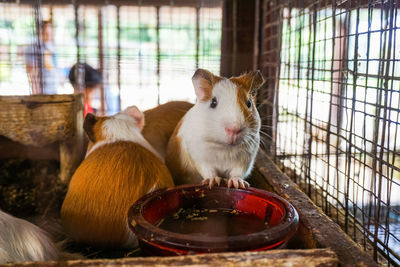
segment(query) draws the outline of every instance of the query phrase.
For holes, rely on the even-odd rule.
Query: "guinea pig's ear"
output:
[[[97,122],[97,118],[94,114],[90,113],[88,113],[85,118],[84,122],[83,127],[91,142],[96,142],[95,138],[94,127]]]
[[[197,69],[192,78],[192,82],[195,90],[195,93],[197,97],[200,101],[206,101],[211,99],[212,97],[212,91],[215,84],[219,81],[223,79],[222,77],[216,76],[209,71],[204,69]]]
[[[257,91],[264,83],[264,79],[260,71],[256,70],[257,71],[252,71],[244,74],[238,77],[230,78],[237,81],[241,84],[253,95],[255,95]]]
[[[251,80],[250,87],[249,85],[250,91],[251,93],[255,94],[256,91],[263,85],[265,81],[262,74],[260,70],[258,70],[250,72]]]
[[[129,106],[131,107],[127,107],[123,112],[123,113],[127,114],[133,118],[135,120],[140,131],[142,131],[144,126],[144,115],[139,109],[137,106]]]

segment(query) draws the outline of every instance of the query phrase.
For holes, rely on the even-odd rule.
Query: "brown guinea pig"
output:
[[[142,132],[143,137],[149,142],[160,155],[163,158],[165,158],[168,142],[176,126],[181,119],[186,113],[189,109],[193,107],[193,104],[188,102],[182,101],[171,101],[149,110],[144,111],[146,123]]]
[[[113,116],[107,117],[97,117],[92,114],[88,114],[85,119],[84,128],[90,140],[86,157],[74,174],[69,185],[68,191],[61,210],[61,217],[67,232],[75,241],[102,247],[133,247],[137,245],[137,241],[134,235],[128,228],[127,219],[128,210],[135,201],[146,193],[162,188],[173,186],[173,180],[167,168],[154,150],[141,134],[144,124],[144,117],[137,107],[133,106]]]
[[[250,72],[237,77],[226,78],[217,76],[206,70],[198,69],[193,76],[192,80],[197,98],[196,104],[188,111],[179,123],[169,141],[166,159],[166,163],[173,176],[176,184],[181,184],[205,182],[212,186],[220,183],[222,179],[227,179],[228,187],[245,188],[249,185],[244,179],[249,175],[253,167],[256,155],[259,148],[261,120],[255,104],[255,95],[259,87],[265,82],[259,71]]]

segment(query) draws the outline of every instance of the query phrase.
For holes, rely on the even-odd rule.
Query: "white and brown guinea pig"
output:
[[[14,217],[0,210],[0,265],[13,262],[36,261],[44,261],[57,260],[59,257],[59,250],[45,231],[29,222],[25,220]]]
[[[255,103],[255,95],[258,88],[265,82],[259,71],[249,72],[238,77],[226,78],[217,76],[206,70],[198,69],[193,76],[192,80],[197,98],[196,104],[186,114],[178,125],[169,141],[166,159],[166,163],[170,170],[176,184],[181,184],[205,182],[211,187],[215,184],[220,184],[222,178],[227,178],[229,187],[242,188],[248,187],[248,183],[244,180],[251,172],[259,146],[261,121]]]
[[[127,220],[127,214],[130,207],[137,199],[149,192],[162,188],[173,186],[173,180],[167,168],[158,155],[141,134],[144,124],[144,117],[137,107],[133,106],[111,117],[96,117],[92,114],[88,114],[85,119],[84,128],[90,140],[87,155],[72,177],[67,194],[62,206],[61,213],[62,222],[68,234],[76,241],[102,247],[133,247],[137,245],[137,240],[128,227]]]
[[[152,109],[144,111],[144,115],[146,122],[142,132],[144,138],[150,143],[163,159],[165,158],[168,142],[176,126],[189,109],[193,107],[193,104],[188,102],[182,101],[173,101],[160,105]]]

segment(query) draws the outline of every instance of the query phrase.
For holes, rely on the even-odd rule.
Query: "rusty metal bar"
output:
[[[74,12],[75,32],[76,52],[76,61],[79,67],[75,68],[76,75],[75,73],[75,75],[77,78],[77,91],[78,93],[82,93],[85,88],[84,69],[82,65],[80,64],[81,62],[81,49],[79,37],[80,28],[79,17],[79,6],[77,2],[77,0],[72,0],[72,3],[74,8]]]
[[[195,61],[196,70],[198,67],[199,69],[199,56],[200,38],[200,9],[198,6],[196,9],[196,28],[195,26],[196,38],[195,40],[196,44]]]
[[[82,13],[83,11],[82,20],[82,38],[84,41],[84,43],[87,39],[87,26],[86,13],[87,9],[85,8],[83,8]],[[88,46],[84,47],[84,51],[82,57],[83,57],[83,61],[86,62],[87,60],[87,47]]]
[[[118,91],[119,93],[118,98],[118,102],[119,110],[121,110],[121,24],[120,26],[121,21],[120,12],[120,6],[117,6],[117,51],[117,75]]]
[[[157,103],[159,106],[160,102],[160,66],[161,62],[160,45],[160,6],[157,6],[156,9],[156,40],[157,46],[156,50],[157,56],[157,91],[158,89],[157,98]]]
[[[50,9],[50,10],[49,14],[50,12],[49,16],[50,14],[50,19],[49,20],[52,25],[54,25],[53,22],[53,6],[51,5],[49,9]]]
[[[80,50],[79,33],[80,28],[79,23],[79,5],[77,4],[77,0],[72,0],[72,1],[74,8],[74,13],[75,29],[75,33],[76,47],[77,51],[76,54],[77,62],[80,63]]]
[[[38,78],[37,76],[38,80],[37,82],[36,79],[32,79],[32,87],[37,86],[39,86],[39,93],[42,94],[44,93],[44,89],[43,68],[44,67],[43,60],[43,56],[42,30],[42,26],[41,5],[41,0],[37,0],[35,3],[34,8],[35,21],[36,29],[36,46],[34,46],[33,51],[36,56],[36,59],[37,65],[32,67],[37,68]]]
[[[99,60],[99,68],[100,72],[104,78],[104,54],[103,33],[103,15],[101,6],[98,10],[98,46],[99,52],[98,50]],[[105,97],[104,84],[101,84],[100,88],[101,102],[100,113],[104,115],[105,113]]]

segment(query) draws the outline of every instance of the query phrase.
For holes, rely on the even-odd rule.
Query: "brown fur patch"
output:
[[[255,104],[256,102],[255,90],[259,88],[264,83],[264,79],[259,71],[253,71],[242,75],[238,77],[233,77],[229,79],[237,86],[237,101],[242,112],[243,113],[247,123],[249,123],[249,127],[250,126],[257,122],[257,117]],[[246,102],[251,101],[251,106],[249,109]]]
[[[93,151],[82,163],[76,171],[71,180],[68,191],[61,210],[61,216],[64,226],[75,241],[106,247],[124,245],[129,235],[129,231],[127,227],[127,212],[131,205],[139,198],[153,189],[158,189],[173,186],[173,180],[167,168],[158,158],[141,146],[133,142],[121,141],[104,145]]]
[[[94,125],[93,129],[95,140],[95,142],[98,142],[103,140],[107,137],[103,136],[103,131],[102,126],[103,128],[103,123],[108,119],[110,118],[108,117],[100,117],[97,119],[97,123]]]
[[[94,126],[97,122],[97,118],[94,114],[90,113],[88,113],[85,118],[84,121],[83,128],[89,139],[90,140],[93,142],[95,142],[94,130],[93,128]]]
[[[247,122],[251,125],[256,122],[256,117],[254,113],[256,107],[255,106],[255,101],[254,96],[250,94],[250,92],[239,86],[238,85],[237,96],[237,102]],[[249,99],[251,102],[251,107],[249,108],[248,109],[247,102]]]
[[[144,112],[145,120],[146,122],[142,134],[144,137],[163,158],[165,159],[168,142],[176,127],[179,122],[189,109],[193,107],[193,104],[183,101],[172,101],[152,109],[148,110]]]
[[[182,165],[182,157],[181,142],[181,138],[177,136],[178,133],[183,121],[183,118],[178,124],[173,133],[169,141],[167,150],[166,159],[166,164],[171,173],[173,178],[176,185],[185,184],[185,180],[191,175],[189,171]]]
[[[97,121],[96,122],[92,127],[91,131],[92,136],[90,138],[88,135],[89,139],[88,146],[86,152],[86,153],[91,150],[91,149],[95,143],[105,139],[106,138],[102,133],[102,126],[104,122],[108,117],[97,117]]]
[[[253,71],[240,75],[242,76],[236,77],[231,77],[230,80],[234,83],[246,90],[252,94],[255,94],[255,91],[259,88],[264,84],[264,79],[260,71],[256,70],[258,71]]]

